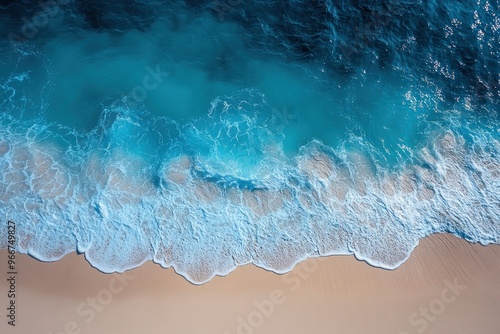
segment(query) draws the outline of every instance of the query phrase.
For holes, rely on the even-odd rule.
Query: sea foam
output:
[[[302,147],[297,155],[288,158],[282,151],[282,137],[271,131],[269,119],[251,113],[266,107],[265,97],[253,91],[243,91],[235,97],[220,97],[215,100],[205,121],[186,123],[173,147],[181,146],[183,154],[170,154],[155,165],[139,150],[126,151],[117,143],[140,136],[142,131],[131,111],[109,110],[104,112],[99,126],[79,148],[71,146],[65,150],[37,138],[58,137],[47,127],[41,127],[27,135],[22,131],[1,129],[0,156],[1,217],[16,221],[19,241],[18,250],[45,261],[54,261],[75,250],[84,253],[90,263],[103,272],[123,272],[151,259],[164,267],[171,267],[194,283],[204,283],[216,275],[226,275],[237,266],[249,263],[280,273],[290,271],[296,263],[308,257],[350,254],[375,266],[392,269],[402,264],[421,238],[434,233],[448,232],[471,241],[487,244],[500,242],[500,142],[486,131],[468,132],[473,141],[462,136],[463,129],[431,129],[429,143],[413,150],[414,159],[389,170],[377,162],[372,147],[358,138],[333,148],[314,139]],[[241,93],[256,99],[254,104],[233,104],[241,100]],[[0,236],[0,247],[6,247],[6,236]],[[206,148],[197,153],[189,145]],[[230,146],[242,137],[240,146]],[[242,108],[252,109],[242,113]]]

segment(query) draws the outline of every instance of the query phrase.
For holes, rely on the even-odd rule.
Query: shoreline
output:
[[[82,255],[70,254],[57,262],[46,263],[18,253],[18,318],[15,330],[2,321],[0,328],[8,333],[21,332],[54,333],[101,333],[158,332],[167,324],[173,333],[300,333],[307,331],[318,333],[388,333],[403,334],[425,332],[437,332],[468,333],[472,331],[495,334],[500,325],[500,245],[471,244],[452,235],[440,234],[423,239],[406,262],[393,271],[374,267],[351,256],[336,256],[310,259],[300,263],[289,273],[280,275],[251,265],[239,267],[227,276],[217,276],[203,285],[194,285],[171,269],[164,269],[150,261],[137,268],[121,274],[104,274],[91,267]],[[0,297],[1,306],[6,305],[6,295]],[[3,249],[0,254],[3,263],[7,253]],[[0,285],[2,292],[7,281],[2,279]]]

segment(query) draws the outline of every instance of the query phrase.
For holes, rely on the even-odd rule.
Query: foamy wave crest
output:
[[[391,269],[403,263],[421,238],[433,233],[450,232],[471,242],[500,243],[500,142],[487,131],[471,130],[467,137],[454,127],[429,131],[429,143],[413,151],[412,161],[393,169],[385,169],[377,162],[375,149],[360,138],[353,138],[336,148],[328,147],[317,141],[311,141],[293,158],[286,157],[272,119],[250,111],[268,107],[262,95],[253,94],[253,100],[239,96],[215,100],[207,118],[184,125],[170,124],[179,136],[163,137],[165,150],[150,151],[147,144],[158,120],[143,125],[139,112],[110,109],[104,113],[98,127],[87,136],[74,134],[75,142],[60,144],[47,138],[57,137],[48,125],[19,130],[4,126],[0,131],[0,216],[17,222],[19,251],[30,254],[41,260],[52,261],[76,250],[83,252],[90,263],[103,272],[124,271],[151,260],[165,267],[172,267],[192,283],[203,283],[218,275],[226,275],[237,266],[250,263],[280,273],[288,271],[298,262],[309,257],[351,253],[373,265]],[[0,247],[6,248],[6,235],[0,235]]]

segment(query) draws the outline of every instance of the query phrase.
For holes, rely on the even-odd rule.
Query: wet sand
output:
[[[91,267],[81,255],[71,254],[56,262],[44,263],[25,255],[17,254],[16,307],[16,327],[7,326],[7,274],[6,251],[1,251],[0,305],[2,310],[0,333],[90,333],[94,334],[127,333],[229,333],[312,333],[319,334],[346,333],[396,334],[419,333],[467,333],[500,334],[500,246],[472,244],[448,235],[435,235],[422,240],[409,259],[398,269],[391,271],[372,267],[350,256],[339,256],[306,260],[288,274],[278,275],[250,265],[238,268],[226,277],[216,277],[206,284],[199,286],[193,285],[170,269],[164,269],[151,262],[123,274],[104,274]]]

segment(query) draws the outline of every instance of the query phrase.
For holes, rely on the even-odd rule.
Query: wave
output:
[[[226,275],[237,266],[249,263],[280,273],[288,271],[298,262],[308,257],[351,254],[373,265],[389,269],[396,268],[406,260],[419,239],[434,233],[449,232],[473,242],[500,244],[500,142],[484,130],[441,128],[429,129],[427,145],[413,149],[411,162],[388,170],[376,161],[373,146],[359,138],[353,138],[334,149],[314,139],[302,147],[298,154],[290,158],[282,152],[282,138],[271,127],[268,119],[257,112],[268,108],[264,96],[248,89],[232,97],[215,99],[206,119],[190,122],[180,127],[180,137],[170,144],[169,156],[148,155],[139,139],[151,132],[138,113],[121,109],[105,109],[97,128],[83,145],[64,147],[42,139],[59,137],[48,125],[22,129],[2,128],[0,139],[0,182],[2,206],[0,216],[17,222],[18,250],[45,261],[53,261],[76,249],[95,267],[104,272],[122,272],[151,260],[165,267],[172,267],[193,283],[204,283],[216,275]],[[4,234],[0,238],[0,247],[6,247],[7,239]],[[122,145],[133,140],[138,146]]]

